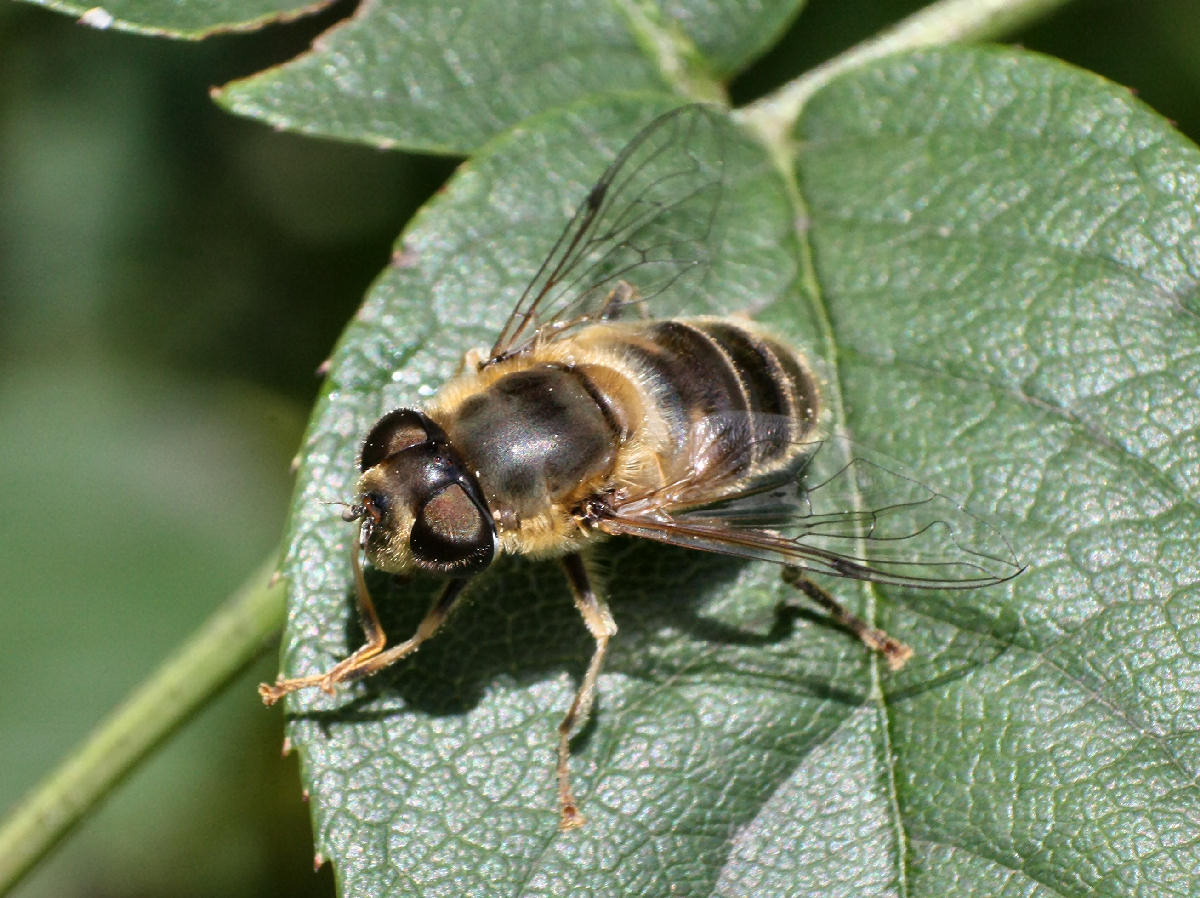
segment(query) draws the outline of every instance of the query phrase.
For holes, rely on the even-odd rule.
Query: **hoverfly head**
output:
[[[367,557],[381,570],[402,575],[417,570],[451,576],[467,576],[485,569],[495,557],[498,541],[495,524],[477,482],[449,443],[444,430],[420,411],[400,408],[382,417],[369,432],[361,451],[357,503],[343,514],[363,521],[363,542]]]

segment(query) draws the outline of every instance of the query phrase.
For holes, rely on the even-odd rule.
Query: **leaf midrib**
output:
[[[824,359],[829,367],[823,386],[832,414],[848,430],[844,410],[840,348],[815,264],[815,250],[811,240],[812,229],[796,227],[792,229],[796,251],[800,293],[807,298],[813,319],[819,327]],[[892,733],[892,715],[882,683],[881,659],[873,656],[865,668],[868,672],[867,704],[875,704],[879,717],[878,728],[881,735],[887,806],[891,813],[896,857],[895,879],[899,895],[904,898],[910,894],[908,879],[908,839],[897,786]],[[765,132],[743,125],[743,131],[761,146],[773,164],[782,183],[791,209],[793,222],[808,222],[810,204],[805,200],[795,168],[799,163],[800,148],[791,146],[785,136],[772,144]],[[878,592],[874,585],[865,581],[860,584],[865,597],[864,619],[872,625],[877,625]],[[781,134],[792,134],[796,123],[791,121]],[[854,497],[859,508],[864,504],[856,490]]]

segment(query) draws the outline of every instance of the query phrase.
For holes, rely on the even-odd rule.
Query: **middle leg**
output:
[[[569,708],[558,727],[559,736],[557,769],[560,816],[559,829],[565,831],[583,825],[584,818],[579,811],[570,786],[569,775],[570,738],[574,730],[586,721],[594,700],[596,683],[611,638],[618,630],[605,601],[592,587],[587,571],[579,554],[575,552],[562,559],[576,605],[595,643],[595,648],[582,682]]]

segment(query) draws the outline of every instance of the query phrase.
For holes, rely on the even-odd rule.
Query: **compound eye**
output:
[[[416,518],[410,537],[410,547],[415,558],[427,566],[443,573],[463,575],[480,571],[490,565],[494,552],[495,533],[490,521],[459,484],[450,484],[425,504]]]
[[[395,453],[427,441],[429,436],[424,425],[423,416],[411,409],[397,409],[383,416],[372,428],[363,443],[360,455],[360,470],[364,472],[374,467]]]

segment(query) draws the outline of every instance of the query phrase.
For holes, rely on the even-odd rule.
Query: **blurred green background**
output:
[[[13,803],[248,576],[279,540],[290,489],[288,466],[319,383],[315,372],[411,213],[450,172],[454,163],[291,136],[222,113],[207,97],[208,88],[286,59],[353,7],[343,3],[317,19],[259,33],[190,44],[89,30],[64,17],[18,3],[0,6],[0,525],[4,599],[0,641],[0,809]],[[273,650],[133,778],[15,893],[22,896],[331,895],[329,869],[312,874],[311,842],[294,761],[280,761],[281,715],[263,711],[252,685],[275,674]],[[1014,40],[1126,83],[1191,137],[1200,136],[1200,10],[1194,0],[1080,0]],[[921,5],[897,0],[813,0],[782,45],[733,86],[735,100],[746,101]]]

